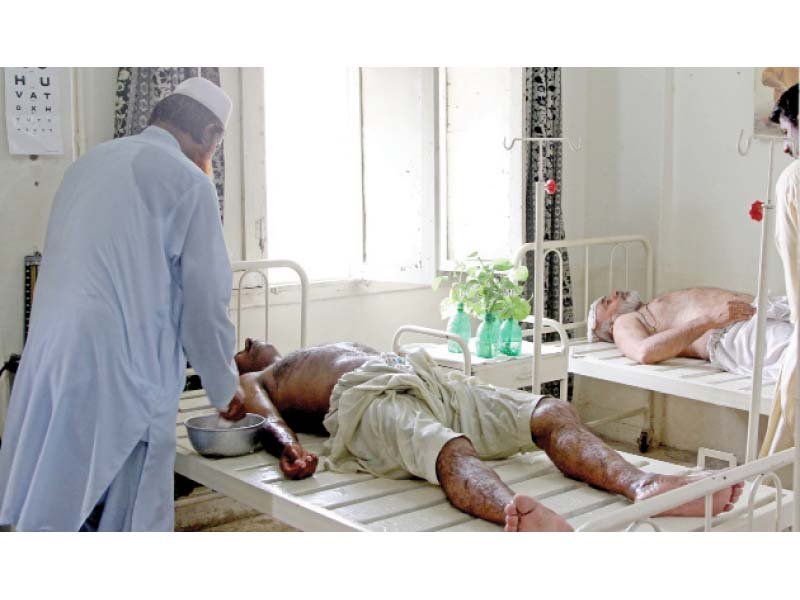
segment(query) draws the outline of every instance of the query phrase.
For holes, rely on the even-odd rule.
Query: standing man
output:
[[[177,406],[185,375],[186,356],[200,375],[211,402],[229,420],[244,415],[234,357],[234,328],[227,315],[233,279],[221,228],[216,191],[210,177],[212,155],[220,141],[231,110],[231,101],[219,87],[199,77],[185,81],[154,107],[149,126],[139,135],[107,142],[91,150],[68,170],[54,199],[27,342],[11,398],[0,457],[0,525],[13,525],[17,530],[102,531],[173,529],[173,473]]]
[[[795,158],[780,176],[776,185],[776,245],[784,267],[786,292],[791,312],[791,321],[796,329],[784,354],[776,396],[761,452],[762,456],[784,450],[793,446],[793,430],[795,403],[797,392],[796,367],[798,360],[797,334],[800,312],[800,275],[798,241],[800,230],[800,218],[798,206],[800,199],[800,161],[796,160],[798,156],[798,86],[797,83],[782,94],[771,116],[771,121],[780,125],[785,137],[784,152]]]

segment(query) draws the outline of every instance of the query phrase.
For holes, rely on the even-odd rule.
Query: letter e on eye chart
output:
[[[25,155],[63,155],[63,142],[61,124],[61,92],[59,88],[59,69],[43,67],[6,67],[4,71],[5,77],[5,103],[9,150],[10,154]]]

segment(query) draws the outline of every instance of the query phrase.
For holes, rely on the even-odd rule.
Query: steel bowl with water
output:
[[[258,433],[265,420],[263,416],[251,413],[247,413],[245,417],[227,427],[219,427],[220,418],[218,414],[213,414],[191,417],[184,422],[190,442],[196,451],[201,455],[214,458],[240,456],[253,452],[259,446]]]

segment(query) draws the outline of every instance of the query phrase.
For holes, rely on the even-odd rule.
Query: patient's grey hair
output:
[[[598,323],[597,320],[596,309],[605,296],[602,296],[593,302],[590,308],[587,320],[587,336],[590,343],[594,341],[594,336],[605,342],[613,343],[612,325],[616,316],[636,311],[642,304],[641,296],[636,290],[627,291],[627,297],[621,301],[615,314],[612,318],[608,318]]]

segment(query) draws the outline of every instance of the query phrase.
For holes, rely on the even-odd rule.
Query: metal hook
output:
[[[521,138],[513,138],[511,144],[507,144],[506,138],[504,135],[503,141],[503,145],[505,149],[510,151],[514,146],[517,141]]]
[[[579,137],[577,140],[577,143],[573,143],[572,139],[567,137],[567,141],[569,146],[571,150],[576,152],[582,149],[582,138]]]
[[[507,150],[511,150],[518,141],[532,142],[536,142],[540,144],[547,142],[566,142],[572,151],[579,151],[582,147],[582,139],[578,138],[577,142],[573,142],[571,138],[513,138],[510,144],[507,141],[506,137],[504,135],[503,142],[503,147]]]
[[[742,145],[742,141],[744,136],[744,130],[740,130],[740,132],[737,144],[737,152],[742,156],[746,156],[749,152],[753,138],[753,136],[748,136],[745,144],[743,149]]]

